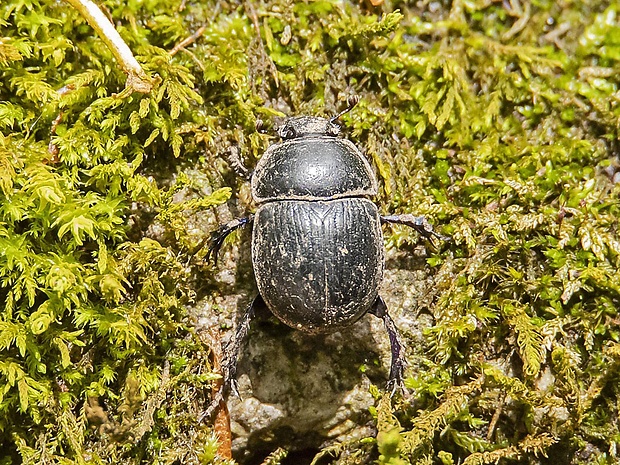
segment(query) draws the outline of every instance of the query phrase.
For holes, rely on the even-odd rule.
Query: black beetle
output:
[[[216,256],[226,236],[236,229],[252,222],[252,262],[259,293],[247,310],[227,351],[224,386],[236,390],[235,372],[238,354],[256,307],[264,303],[275,316],[291,327],[309,333],[330,332],[351,324],[368,312],[382,318],[390,340],[392,357],[388,387],[393,389],[402,385],[404,359],[397,330],[383,300],[378,294],[384,267],[384,249],[381,223],[397,223],[407,225],[427,237],[447,238],[434,232],[424,217],[410,215],[382,216],[369,198],[378,194],[377,181],[369,163],[352,142],[338,137],[340,130],[337,120],[358,102],[352,97],[346,110],[329,119],[307,116],[289,118],[276,130],[282,141],[269,147],[251,175],[234,156],[230,163],[240,175],[251,178],[252,195],[259,207],[254,215],[227,223],[214,233],[209,255]]]

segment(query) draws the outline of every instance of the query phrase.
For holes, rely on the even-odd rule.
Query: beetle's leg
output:
[[[209,249],[206,256],[206,260],[209,261],[212,257],[214,260],[214,265],[217,265],[217,259],[218,253],[226,237],[235,230],[253,221],[253,215],[248,216],[250,217],[239,218],[222,225],[215,231],[211,235]]]
[[[240,150],[238,146],[230,146],[226,159],[229,164],[238,176],[247,181],[251,179],[253,172],[248,169],[244,164],[241,158]]]
[[[404,215],[381,216],[381,223],[391,223],[402,224],[410,227],[415,230],[420,234],[428,238],[435,237],[442,240],[447,241],[451,239],[449,236],[444,236],[434,231],[431,225],[424,216],[416,216],[409,214],[402,214]]]
[[[236,378],[237,362],[239,352],[248,333],[250,324],[255,315],[257,307],[266,307],[262,298],[259,293],[247,308],[245,313],[236,330],[234,337],[227,345],[225,350],[224,375],[223,392],[229,388],[239,398],[238,385]]]
[[[391,367],[387,387],[393,395],[397,388],[404,390],[403,376],[405,363],[405,360],[398,331],[394,322],[387,311],[387,307],[382,297],[378,296],[375,302],[369,312],[383,320],[390,341],[391,353]]]
[[[197,422],[201,423],[206,418],[211,416],[225,398],[230,389],[239,398],[238,385],[236,378],[237,361],[240,350],[244,340],[247,335],[251,321],[255,315],[255,311],[257,307],[265,306],[264,302],[261,296],[258,294],[247,308],[241,321],[237,327],[235,334],[224,350],[224,360],[222,364],[222,371],[223,381],[220,389],[217,391],[210,404],[200,416]]]

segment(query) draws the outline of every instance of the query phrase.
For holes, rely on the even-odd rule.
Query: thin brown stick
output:
[[[189,50],[185,48],[183,48],[182,51],[190,56],[190,57],[196,64],[201,70],[203,72],[205,72],[205,67],[203,63],[196,57],[196,55]]]
[[[221,379],[215,380],[213,388],[214,396],[219,398],[218,404],[214,418],[214,431],[218,438],[218,455],[225,459],[232,459],[232,437],[230,416],[227,404],[224,398],[220,396],[223,386],[223,375]],[[211,362],[213,367],[213,371],[223,374],[222,365],[222,361],[224,356],[219,332],[209,329],[208,334],[210,341],[209,345],[211,350]]]
[[[96,32],[113,54],[125,73],[127,74],[126,88],[131,88],[134,92],[148,93],[152,90],[154,82],[145,72],[135,58],[133,54],[118,32],[110,21],[96,4],[90,0],[65,0],[71,5],[81,14],[88,23]]]
[[[206,30],[207,24],[204,24],[190,36],[184,39],[173,47],[169,52],[169,56],[173,56],[181,50],[185,49],[189,45],[195,42],[199,38],[203,35],[204,31]],[[219,14],[221,6],[219,0],[215,7],[213,15],[211,18],[210,22],[213,22]],[[196,60],[203,71],[204,71],[204,66],[198,61],[194,55],[190,53],[191,56]],[[185,7],[184,3],[180,6],[180,10],[184,9]],[[189,53],[186,49],[185,51]]]
[[[206,25],[202,25],[195,33],[188,37],[184,39],[173,47],[169,52],[170,56],[174,56],[178,52],[194,42],[203,34],[206,29]]]
[[[50,156],[49,161],[51,164],[55,164],[59,162],[58,155],[59,151],[58,147],[54,144],[52,139],[56,134],[57,127],[59,126],[62,121],[64,113],[60,110],[58,114],[53,121],[50,130],[50,141],[48,145],[48,153]]]
[[[487,435],[487,441],[491,441],[493,437],[497,423],[498,423],[500,416],[503,410],[504,402],[506,397],[506,393],[501,393],[498,399],[498,404],[495,411],[493,416],[489,424]]]
[[[53,138],[56,134],[56,130],[63,120],[64,114],[62,110],[60,110],[57,116],[52,122],[50,129],[50,141],[48,145],[49,163],[54,164],[58,163],[60,161],[58,157],[59,150],[57,146],[53,143]],[[64,86],[57,91],[58,96],[61,97],[75,90],[75,87],[70,84],[65,86]]]

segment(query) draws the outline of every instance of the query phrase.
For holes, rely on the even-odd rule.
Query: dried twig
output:
[[[214,430],[218,438],[218,455],[225,459],[232,459],[232,435],[229,411],[223,393],[223,385],[224,375],[222,367],[222,362],[224,355],[220,336],[218,331],[209,329],[205,329],[198,333],[202,340],[207,343],[211,351],[210,360],[214,371],[222,374],[222,378],[218,379],[213,382],[212,401],[209,407],[200,417],[198,421],[200,423],[214,412]]]
[[[48,153],[50,156],[49,163],[54,164],[58,163],[60,161],[58,157],[59,150],[57,146],[53,142],[53,138],[56,134],[57,127],[59,126],[62,121],[64,115],[62,111],[61,110],[53,121],[50,130],[50,141],[48,145]]]
[[[110,21],[96,4],[90,0],[65,0],[70,4],[82,15],[89,24],[97,33],[111,51],[127,75],[126,88],[129,88],[136,92],[145,93],[149,93],[152,89],[154,84],[153,80],[145,72],[135,58],[127,45],[123,40]]]
[[[489,424],[487,435],[487,441],[491,441],[493,437],[495,430],[497,424],[502,413],[506,395],[505,393],[501,393],[498,399],[498,404],[495,411],[493,416]]]
[[[193,59],[197,62],[200,68],[204,70],[204,66],[196,58],[196,57],[187,50],[185,50],[187,46],[195,42],[199,38],[203,35],[204,31],[206,30],[207,24],[205,24],[200,27],[190,36],[184,39],[173,47],[169,52],[169,56],[173,56],[180,51],[183,50],[191,55]],[[221,6],[219,0],[216,5],[212,16],[210,22],[213,22],[220,13]],[[180,8],[181,10],[185,8],[183,3]]]
[[[182,49],[196,41],[204,32],[206,28],[206,25],[202,25],[195,33],[188,37],[184,39],[173,47],[169,52],[170,56],[174,56],[177,53]]]
[[[48,145],[49,163],[54,164],[58,163],[60,161],[58,157],[59,150],[57,146],[53,143],[53,138],[56,134],[56,130],[63,120],[64,114],[61,109],[53,121],[50,130],[50,141]],[[63,87],[57,91],[58,96],[60,97],[69,93],[76,89],[73,85],[70,84]]]

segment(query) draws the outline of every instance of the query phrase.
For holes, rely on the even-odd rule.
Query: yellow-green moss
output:
[[[440,231],[454,238],[429,259],[437,289],[425,309],[435,317],[423,352],[410,364],[427,369],[410,373],[411,402],[380,401],[375,412],[379,432],[375,450],[365,442],[332,448],[337,463],[366,459],[385,463],[533,463],[618,463],[620,347],[619,198],[620,11],[613,1],[387,1],[376,9],[365,2],[326,1],[237,3],[154,0],[101,2],[120,33],[157,86],[149,95],[124,92],[126,76],[88,24],[66,3],[40,0],[4,0],[0,6],[0,426],[1,463],[210,463],[216,447],[209,425],[197,426],[196,415],[207,400],[212,375],[204,343],[191,332],[185,307],[197,291],[194,273],[207,274],[208,267],[189,259],[203,236],[186,229],[188,216],[228,200],[230,179],[219,156],[230,143],[240,143],[251,165],[270,141],[252,132],[255,120],[285,113],[335,114],[350,93],[362,97],[356,110],[344,117],[346,128],[375,164],[383,186],[379,201],[382,212],[426,214]],[[410,231],[394,227],[389,246],[405,246],[418,240]],[[190,163],[206,173],[201,184],[175,173]],[[171,57],[170,49],[204,25],[203,35]]]

